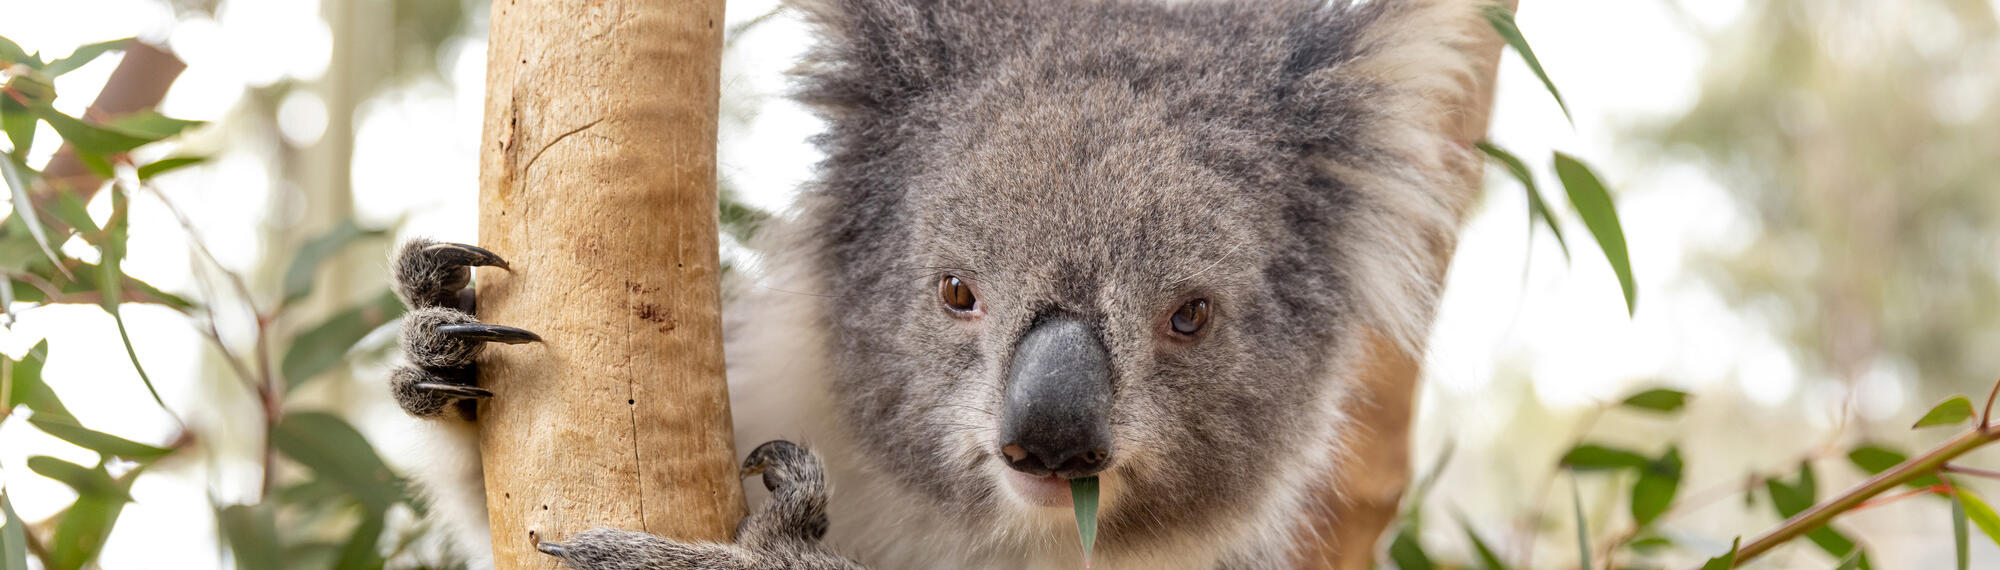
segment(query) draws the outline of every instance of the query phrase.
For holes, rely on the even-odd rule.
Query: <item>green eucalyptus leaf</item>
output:
[[[1621,402],[1624,407],[1664,413],[1670,413],[1680,411],[1684,407],[1689,394],[1678,390],[1660,388],[1646,390],[1628,397]]]
[[[71,417],[45,417],[40,413],[28,420],[29,424],[50,435],[76,445],[104,454],[143,462],[157,459],[171,453],[170,449],[144,444],[86,428],[76,423]]]
[[[6,404],[8,411],[24,405],[34,413],[33,419],[46,421],[67,420],[74,423],[73,417],[51,388],[43,381],[41,373],[45,364],[48,351],[48,340],[41,340],[21,360],[13,364],[8,378],[11,382],[11,389]]]
[[[26,524],[13,509],[10,498],[4,490],[0,490],[0,513],[4,513],[4,527],[0,527],[0,570],[29,570],[27,563],[27,537],[25,529]]]
[[[1433,570],[1438,567],[1422,546],[1415,528],[1405,528],[1400,531],[1391,542],[1388,553],[1391,560],[1396,566],[1398,570]]]
[[[149,109],[113,118],[105,124],[106,128],[154,142],[179,135],[189,129],[204,125],[206,122],[170,118]]]
[[[134,41],[132,37],[85,45],[76,49],[69,56],[51,61],[42,70],[50,77],[60,76],[83,66],[106,52],[123,49],[128,42]]]
[[[393,292],[384,291],[369,301],[341,311],[295,337],[282,359],[281,371],[289,386],[296,388],[341,363],[352,348],[369,333],[401,316],[406,309]]]
[[[348,541],[340,550],[339,556],[332,567],[336,570],[379,570],[384,567],[385,562],[378,551],[378,545],[385,526],[385,517],[383,513],[371,511],[364,514],[362,520],[357,524]]]
[[[1650,462],[1640,470],[1640,475],[1631,489],[1630,510],[1637,525],[1642,528],[1650,524],[1666,511],[1676,495],[1682,475],[1683,465],[1677,448],[1670,448],[1661,458]]]
[[[1640,454],[1627,450],[1597,444],[1585,443],[1571,448],[1560,461],[1562,465],[1578,471],[1631,468],[1644,468],[1652,462]]]
[[[1565,188],[1572,205],[1592,234],[1618,278],[1630,314],[1636,313],[1636,285],[1632,271],[1625,237],[1613,200],[1601,181],[1586,164],[1568,154],[1556,152],[1554,156],[1555,171]]]
[[[56,130],[66,142],[83,152],[100,156],[110,156],[124,153],[156,140],[95,125],[64,114],[45,104],[41,104],[32,108],[36,115]]]
[[[1482,141],[1475,146],[1483,152],[1500,163],[1524,187],[1528,201],[1530,221],[1531,225],[1538,223],[1549,229],[1557,242],[1566,260],[1570,255],[1566,240],[1559,225],[1541,193],[1532,174],[1521,160],[1511,153],[1487,141]]]
[[[1963,395],[1951,397],[1936,405],[1911,427],[1917,429],[1936,426],[1951,425],[1962,423],[1974,416],[1973,404]]]
[[[1564,113],[1566,119],[1573,125],[1574,120],[1564,100],[1542,66],[1516,24],[1512,11],[1505,6],[1495,3],[1486,8],[1485,14],[1490,25],[1508,44],[1515,49],[1542,83]]]
[[[4,132],[13,146],[12,158],[24,161],[33,145],[36,133],[36,126],[39,120],[28,108],[9,97],[0,97],[0,130]]]
[[[91,495],[108,497],[128,502],[132,501],[130,495],[112,478],[104,467],[89,468],[49,456],[32,456],[27,459],[27,465],[30,471],[65,484],[81,495]]]
[[[140,180],[145,181],[166,173],[206,162],[207,157],[169,157],[143,165],[137,168],[137,174]]]
[[[276,526],[275,507],[268,502],[255,505],[232,505],[218,510],[216,515],[221,534],[228,544],[234,556],[234,561],[237,568],[287,568],[281,555],[282,549]]]
[[[271,431],[270,440],[280,453],[311,470],[318,477],[337,485],[357,500],[370,512],[384,511],[404,498],[402,484],[362,435],[345,421],[336,416],[319,412],[296,412],[287,414]]]
[[[365,238],[384,237],[389,233],[383,230],[364,230],[350,219],[342,221],[333,228],[303,244],[292,258],[283,279],[283,304],[293,303],[306,297],[312,291],[319,266],[329,258],[339,253],[349,246]]]
[[[1462,513],[1457,516],[1460,527],[1472,545],[1479,562],[1479,569],[1484,570],[1508,570],[1507,566],[1490,546],[1484,541]]]
[[[39,68],[44,65],[39,59],[26,53],[18,44],[7,38],[0,36],[0,65],[25,64],[32,68]]]
[[[1069,480],[1074,512],[1079,531],[1080,542],[1086,568],[1090,567],[1098,521],[1099,480],[1095,477],[1082,477]]]
[[[101,465],[93,470],[93,476],[102,478],[90,484],[91,492],[78,488],[79,497],[60,515],[52,538],[47,545],[50,552],[51,567],[55,570],[70,570],[86,567],[96,558],[113,528],[125,504],[130,501],[129,488],[144,467],[137,468],[114,481]],[[116,492],[106,492],[99,486],[107,484]]]
[[[1863,444],[1851,450],[1847,456],[1852,464],[1870,475],[1878,475],[1908,460],[1907,455],[1877,444]],[[1932,475],[1923,475],[1909,481],[1906,486],[1913,488],[1927,488],[1940,484],[1940,480]]]
[[[1731,549],[1727,553],[1710,559],[1702,566],[1702,570],[1730,570],[1735,568],[1735,561],[1740,545],[1740,536],[1732,541]]]
[[[1952,521],[1957,570],[1967,570],[1969,563],[1969,540],[1967,524],[1967,513],[1961,501],[1953,500],[1952,505]]]
[[[49,262],[58,267],[62,266],[62,258],[57,255],[52,247],[44,225],[30,195],[28,169],[14,157],[0,157],[0,176],[10,189],[12,203],[16,214],[25,224],[30,234]]]
[[[1985,534],[1996,546],[2000,546],[2000,515],[1982,499],[1968,488],[1959,486],[1956,490],[1957,502],[1961,504],[1967,518]]]

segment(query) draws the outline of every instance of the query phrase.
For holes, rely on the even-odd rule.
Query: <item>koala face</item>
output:
[[[1068,527],[1067,477],[1102,477],[1105,548],[1206,529],[1271,506],[1272,488],[1298,488],[1303,456],[1327,457],[1363,328],[1406,340],[1426,327],[1437,269],[1411,262],[1448,235],[1458,213],[1430,206],[1434,140],[1411,133],[1431,107],[1389,82],[1409,61],[1371,62],[1368,53],[1390,53],[1369,38],[1396,37],[1386,18],[1428,4],[1319,2],[1221,3],[1071,2],[1054,11],[1002,1],[908,5],[877,0],[828,0],[807,12],[830,38],[805,68],[803,97],[829,119],[821,179],[804,198],[804,217],[817,228],[818,263],[830,277],[826,307],[837,361],[833,393],[869,467],[930,499],[954,519],[995,528]]]

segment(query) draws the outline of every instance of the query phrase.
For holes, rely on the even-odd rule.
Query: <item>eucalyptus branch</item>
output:
[[[1922,454],[1879,474],[1826,502],[1818,504],[1794,516],[1737,550],[1734,563],[1739,566],[1803,534],[1825,526],[1839,515],[1853,510],[1880,494],[1943,469],[1948,462],[2000,438],[2000,432],[1983,423]]]

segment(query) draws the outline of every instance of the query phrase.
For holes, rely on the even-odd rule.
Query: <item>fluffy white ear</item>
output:
[[[1343,98],[1347,104],[1325,106],[1344,110],[1339,130],[1350,148],[1321,157],[1321,168],[1357,192],[1355,226],[1342,230],[1351,255],[1345,264],[1359,317],[1415,355],[1427,336],[1448,259],[1437,255],[1451,250],[1464,213],[1477,198],[1478,153],[1456,132],[1463,113],[1470,112],[1478,85],[1473,44],[1490,29],[1482,15],[1491,0],[1373,0],[1360,3],[1336,2],[1330,6],[1348,34],[1344,52],[1303,77],[1298,91]]]

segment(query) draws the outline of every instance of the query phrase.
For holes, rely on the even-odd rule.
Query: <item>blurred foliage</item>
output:
[[[1877,3],[1765,0],[1749,2],[1744,17],[1714,41],[1698,101],[1690,111],[1646,134],[1671,155],[1694,160],[1726,187],[1754,222],[1753,240],[1739,251],[1716,252],[1710,278],[1742,308],[1772,313],[1810,374],[1852,383],[1881,365],[1934,384],[1925,395],[1973,389],[2000,368],[2000,352],[1964,348],[2000,344],[2000,181],[2000,74],[2000,44],[1993,4],[1985,0],[1935,0]]]

